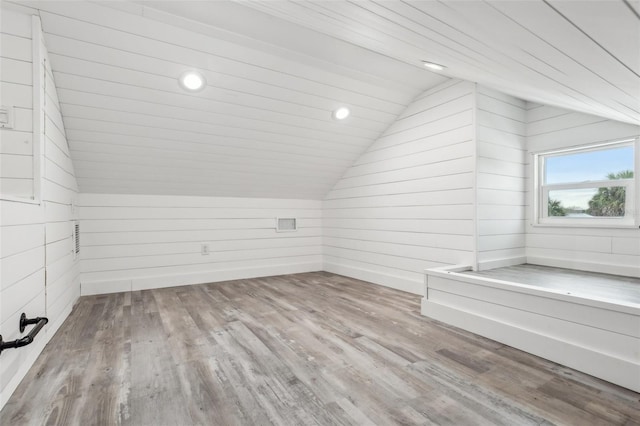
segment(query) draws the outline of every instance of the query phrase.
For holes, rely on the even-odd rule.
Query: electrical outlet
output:
[[[209,245],[207,244],[202,244],[201,247],[201,255],[209,255],[210,251],[209,249]]]

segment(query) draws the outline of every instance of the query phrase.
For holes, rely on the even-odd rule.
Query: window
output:
[[[593,146],[536,154],[534,158],[535,168],[536,195],[535,210],[538,224],[549,224],[575,226],[628,226],[637,225],[638,218],[635,209],[639,203],[635,185],[638,167],[638,139]]]

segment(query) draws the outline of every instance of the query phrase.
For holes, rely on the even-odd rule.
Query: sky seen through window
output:
[[[624,146],[609,149],[554,156],[550,156],[545,159],[545,174],[544,179],[545,185],[607,180],[610,173],[614,174],[627,170],[634,170],[634,146]],[[566,207],[588,208],[588,202],[598,190],[596,189],[572,189],[561,191],[561,204]],[[556,195],[560,195],[559,190]]]

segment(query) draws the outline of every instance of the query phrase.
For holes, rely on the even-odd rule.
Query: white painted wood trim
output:
[[[479,160],[478,155],[478,129],[479,125],[478,120],[478,84],[474,82],[472,93],[472,125],[473,131],[472,135],[473,153],[473,157],[474,161],[473,166],[473,178],[472,182],[473,194],[473,227],[474,231],[473,236],[474,249],[473,254],[473,269],[478,271],[479,267],[478,261],[480,248],[479,236],[480,234],[480,228],[478,210],[479,201],[478,188],[478,164]]]
[[[568,295],[556,290],[542,289],[528,285],[460,273],[471,270],[470,265],[454,265],[426,270],[426,290],[421,309],[423,315],[447,323],[584,372],[636,391],[640,390],[640,358],[633,348],[638,342],[640,337],[636,325],[640,320],[640,304],[622,302]],[[541,326],[536,327],[537,321],[543,321]]]
[[[53,323],[48,323],[39,335],[37,340],[33,344],[36,349],[31,351],[27,359],[20,365],[20,370],[2,390],[0,393],[0,409],[7,403],[10,397],[36,361],[42,351],[52,338],[70,314],[80,299],[76,299],[73,303],[69,304]]]
[[[44,118],[45,100],[46,96],[44,92],[44,72],[41,67],[44,59],[44,53],[41,48],[42,38],[42,31],[41,22],[39,16],[32,15],[32,74],[33,86],[32,90],[33,98],[33,168],[34,189],[33,197],[34,203],[40,204],[42,197],[42,181],[41,177],[44,176],[44,163],[41,159],[44,154],[43,144],[44,136]]]
[[[478,262],[478,270],[481,271],[510,266],[518,265],[523,264],[528,262],[526,256],[520,256],[518,257],[514,257],[498,259]]]
[[[573,303],[635,315],[640,315],[640,304],[627,302],[613,301],[603,298],[588,298],[572,295],[568,295],[560,290],[550,289],[543,289],[539,287],[507,281],[473,275],[458,273],[464,271],[460,265],[456,265],[451,267],[435,268],[426,270],[427,275],[450,279],[475,285],[483,286],[489,288],[495,288],[503,290]],[[466,270],[471,270],[468,266]]]
[[[118,280],[81,281],[81,296],[99,294],[104,294],[179,286],[202,284],[242,279],[321,271],[322,267],[322,262],[307,262],[276,265],[266,267],[230,269],[168,275],[161,275]]]
[[[42,351],[54,333],[49,333],[45,326],[45,329],[38,335],[38,339],[34,340],[33,347],[26,359],[21,363],[18,371],[2,390],[0,397],[0,407],[4,407],[7,402],[22,380],[26,375],[35,362]]]
[[[19,197],[8,195],[2,195],[0,198],[3,201],[15,202],[18,203],[35,204],[39,205],[41,200],[37,199],[32,199]]]
[[[583,261],[576,259],[564,259],[548,257],[528,256],[526,258],[526,263],[545,266],[559,267],[564,268],[580,270],[599,273],[605,273],[640,278],[640,265],[635,267],[630,266],[606,263],[602,263],[587,261]]]
[[[128,292],[132,291],[132,284],[130,279],[120,280],[110,280],[90,281],[86,282],[81,279],[81,296],[85,296],[103,294],[107,294],[124,292]]]
[[[635,391],[640,391],[640,364],[618,358],[605,353],[583,347],[549,336],[544,335],[511,325],[506,320],[490,318],[479,313],[469,312],[423,299],[421,311],[423,315],[464,329],[495,340],[525,351],[579,370]]]
[[[381,285],[398,290],[418,295],[425,295],[425,283],[412,281],[395,275],[381,273],[377,271],[371,271],[361,268],[328,262],[324,262],[324,271],[346,276],[366,281],[374,284]]]
[[[470,271],[474,268],[470,265],[460,265],[449,265],[441,267],[435,268],[430,268],[425,270],[425,275],[436,275],[440,272],[445,273]]]

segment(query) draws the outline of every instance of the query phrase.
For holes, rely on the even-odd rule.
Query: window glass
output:
[[[545,158],[545,169],[544,184],[549,185],[564,183],[571,183],[608,180],[625,176],[623,172],[634,171],[634,146],[623,146],[614,148],[560,155],[551,155]],[[633,176],[626,177],[631,179]]]
[[[548,200],[548,216],[575,218],[612,217],[624,217],[626,205],[626,187],[613,186],[611,187],[589,188],[554,190],[549,191]]]
[[[640,203],[640,197],[636,183],[636,164],[640,142],[636,139],[597,146],[587,146],[577,149],[536,154],[535,158],[536,206],[537,223],[573,226],[637,226],[640,222],[637,207]]]

